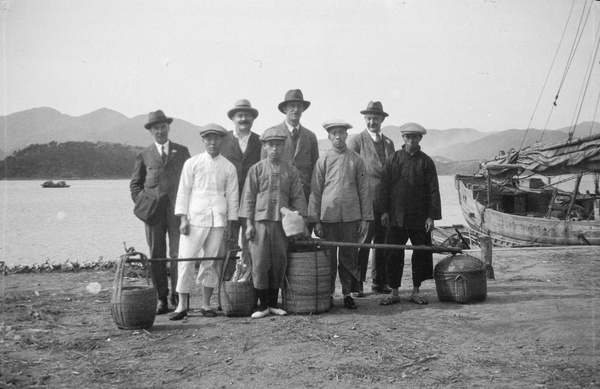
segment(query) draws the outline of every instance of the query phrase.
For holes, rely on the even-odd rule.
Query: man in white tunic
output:
[[[232,232],[232,223],[237,220],[239,203],[238,180],[235,166],[219,153],[223,139],[228,134],[224,128],[216,124],[207,124],[200,132],[206,151],[187,160],[183,168],[180,180],[175,209],[175,214],[181,218],[180,230],[181,234],[179,252],[180,258],[197,258],[202,252],[205,258],[223,256],[225,239],[229,239]],[[200,311],[203,316],[213,317],[217,314],[210,308],[210,300],[213,290],[217,287],[223,264],[220,260],[215,261],[207,260],[201,262],[197,279],[197,283],[203,286],[203,299]],[[193,284],[195,261],[179,262],[178,268],[179,272],[177,288],[180,297],[178,307],[170,317],[171,320],[181,320],[187,316],[189,297]]]

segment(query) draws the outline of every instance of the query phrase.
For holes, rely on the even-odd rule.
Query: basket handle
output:
[[[221,270],[221,273],[217,290],[218,291],[217,295],[218,301],[218,310],[222,310],[221,301],[221,293],[220,293],[224,278],[225,272],[227,268],[231,256],[239,251],[241,251],[241,247],[236,249],[232,249],[227,251],[225,258],[224,263]]]

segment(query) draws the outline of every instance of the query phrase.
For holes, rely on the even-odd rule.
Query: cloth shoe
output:
[[[162,315],[168,313],[169,310],[168,307],[167,299],[165,298],[161,299],[159,299],[158,302],[156,311],[156,315]]]
[[[344,297],[344,304],[345,308],[350,309],[357,309],[357,306],[353,299],[350,295],[346,295],[348,296]]]
[[[275,307],[269,307],[269,312],[272,314],[280,316],[284,316],[288,314],[287,313],[285,310]]]
[[[373,293],[382,294],[390,294],[392,291],[392,289],[386,284],[383,285],[373,284],[371,288]]]
[[[365,296],[364,291],[363,282],[361,281],[359,282],[358,291],[356,292],[352,292],[351,295],[352,297],[356,297],[360,298]]]
[[[262,318],[269,315],[270,311],[270,309],[266,309],[262,311],[258,311],[254,312],[251,316],[251,318],[255,319],[258,318]]]

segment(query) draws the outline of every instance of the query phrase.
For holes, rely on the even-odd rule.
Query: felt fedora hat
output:
[[[284,141],[287,139],[288,135],[282,129],[274,127],[268,129],[261,134],[260,139],[263,143],[264,142],[271,140],[279,140]]]
[[[304,110],[305,110],[309,107],[311,103],[310,102],[303,99],[303,95],[301,90],[297,89],[293,89],[295,90],[289,90],[285,95],[284,101],[279,104],[278,108],[280,112],[285,113],[284,109],[286,104],[290,102],[302,102],[304,106]]]
[[[332,128],[338,127],[342,127],[346,129],[347,130],[353,127],[351,124],[343,120],[339,119],[331,119],[333,120],[328,120],[322,123],[323,127],[329,132]]]
[[[223,137],[227,135],[227,130],[221,126],[215,123],[210,123],[203,126],[202,127],[200,131],[200,136],[203,137],[213,134],[219,135]]]
[[[368,104],[366,109],[362,111],[359,112],[364,115],[369,114],[376,114],[381,115],[384,117],[390,116],[385,112],[384,111],[382,105],[382,103],[378,101],[372,102],[374,101],[370,101]]]
[[[252,107],[250,102],[246,99],[241,99],[237,101],[236,102],[233,108],[229,110],[227,114],[231,120],[233,116],[236,112],[241,111],[246,111],[252,113],[255,119],[259,114],[257,109],[253,108]]]
[[[422,136],[426,134],[427,133],[426,129],[422,126],[416,123],[407,123],[401,126],[400,129],[401,134],[417,134]]]
[[[148,116],[148,122],[143,126],[147,129],[149,129],[155,124],[157,124],[165,122],[169,124],[171,124],[173,120],[172,118],[166,117],[166,116],[162,110],[158,110],[154,112],[150,112]]]

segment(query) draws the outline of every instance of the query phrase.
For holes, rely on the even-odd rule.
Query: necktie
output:
[[[381,141],[381,137],[380,133],[376,133],[376,143],[380,143]]]
[[[292,132],[292,139],[294,147],[294,149],[296,148],[298,140],[298,129],[296,128],[294,128]]]
[[[161,147],[162,159],[163,163],[165,163],[167,159],[167,156],[166,151],[163,144]]]

